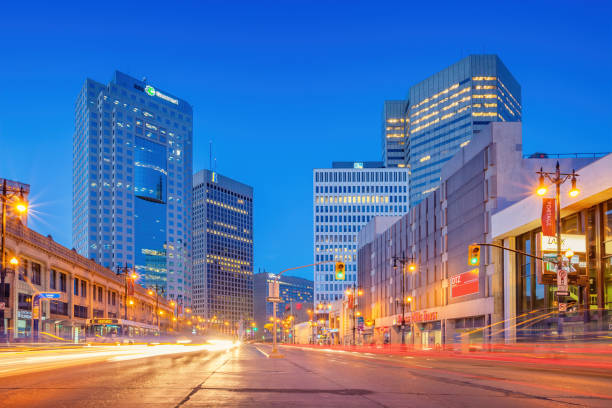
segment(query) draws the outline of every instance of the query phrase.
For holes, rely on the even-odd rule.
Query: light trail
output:
[[[222,340],[213,340],[204,344],[173,344],[117,346],[119,345],[92,346],[66,349],[60,348],[39,350],[0,352],[0,377],[19,374],[26,374],[34,372],[97,362],[115,362],[156,357],[168,355],[202,352],[226,352],[238,347],[241,343]]]

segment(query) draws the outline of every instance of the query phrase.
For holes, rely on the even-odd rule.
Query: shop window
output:
[[[68,316],[68,303],[55,300],[51,300],[50,303],[50,313],[53,314]]]
[[[32,299],[31,295],[24,294],[19,292],[18,297],[18,309],[23,310],[32,310]]]

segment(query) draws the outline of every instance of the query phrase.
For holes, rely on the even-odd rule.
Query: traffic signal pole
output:
[[[277,302],[273,302],[273,347],[272,351],[269,356],[269,358],[284,358],[284,356],[278,352],[277,347],[277,320],[276,316],[277,310]],[[326,261],[323,261],[315,263],[296,267],[288,268],[275,275],[275,279],[278,281],[281,275],[287,271],[299,269],[328,263],[335,262],[334,260],[330,260]]]

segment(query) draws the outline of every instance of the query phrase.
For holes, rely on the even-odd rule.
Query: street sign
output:
[[[42,292],[38,294],[39,299],[40,298],[47,299],[59,299],[60,297],[60,293],[58,292]]]
[[[566,268],[562,267],[557,269],[557,294],[560,295],[565,294],[565,295],[569,294],[568,271]]]
[[[567,310],[567,303],[561,303],[561,301],[558,305],[559,312],[566,312]]]
[[[267,297],[266,300],[268,302],[274,303],[278,303],[282,302],[282,299],[279,297]]]

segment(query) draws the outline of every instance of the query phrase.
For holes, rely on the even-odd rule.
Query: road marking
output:
[[[269,358],[269,354],[266,353],[258,347],[256,346],[255,345],[255,349],[265,356],[265,357]]]

